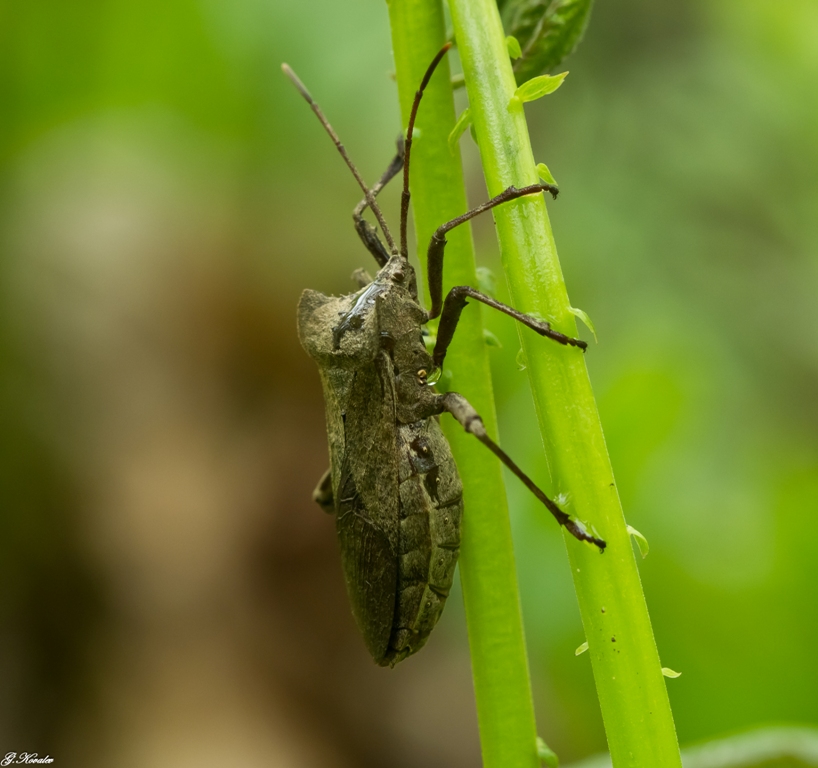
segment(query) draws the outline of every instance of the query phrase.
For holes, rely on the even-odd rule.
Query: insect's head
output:
[[[415,271],[407,259],[399,251],[394,251],[386,265],[379,271],[378,278],[381,281],[387,281],[396,286],[402,287],[409,291],[413,296],[417,296],[417,288]]]

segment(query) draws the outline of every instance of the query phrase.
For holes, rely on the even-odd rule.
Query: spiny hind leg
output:
[[[581,541],[586,541],[595,544],[602,553],[606,546],[606,542],[591,535],[581,524],[566,513],[539,488],[493,440],[488,436],[481,418],[471,404],[461,394],[450,392],[439,397],[438,403],[441,412],[449,412],[467,432],[474,435],[496,455],[529,489],[546,507],[561,525],[565,527],[574,537]]]

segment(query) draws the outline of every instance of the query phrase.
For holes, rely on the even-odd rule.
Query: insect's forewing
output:
[[[397,584],[399,509],[398,466],[393,377],[386,355],[356,370],[344,418],[345,450],[339,485],[337,527],[341,544],[342,560],[353,611],[371,654],[379,662],[386,656],[394,619]]]
[[[361,313],[361,323],[344,334],[338,343],[336,329],[342,324],[352,308],[361,304],[362,294],[345,297],[328,297],[313,291],[305,291],[299,305],[299,335],[305,349],[318,363],[324,389],[337,524],[345,578],[355,617],[369,650],[377,662],[381,663],[387,653],[394,617],[397,588],[399,508],[397,436],[394,375],[388,356],[380,351],[380,331],[374,298],[369,306],[373,311]]]

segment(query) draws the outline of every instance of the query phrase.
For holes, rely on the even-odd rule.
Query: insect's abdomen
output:
[[[398,434],[400,514],[398,584],[394,623],[387,653],[381,663],[393,665],[421,648],[440,616],[451,587],[459,553],[461,520],[463,510],[461,482],[449,447],[436,419],[428,419],[409,425],[400,425]]]

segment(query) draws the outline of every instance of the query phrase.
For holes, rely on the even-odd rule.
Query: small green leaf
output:
[[[636,542],[643,560],[646,557],[649,551],[649,545],[647,539],[638,530],[627,524],[627,532],[633,537]]]
[[[492,347],[501,348],[502,345],[496,335],[489,330],[484,328],[483,333],[484,341],[486,345]]]
[[[544,182],[558,186],[557,182],[546,165],[543,163],[539,163],[536,167],[539,176]]]
[[[559,764],[558,756],[551,750],[542,738],[538,736],[536,740],[537,753],[540,760],[548,768],[558,768]]]
[[[580,645],[575,651],[575,656],[578,656],[587,651],[589,647],[589,645],[587,641],[586,641]]]
[[[516,90],[510,102],[510,106],[515,103],[528,102],[536,100],[552,93],[558,89],[562,84],[568,73],[567,71],[556,75],[542,75],[531,79],[519,86]]]
[[[598,340],[594,325],[589,316],[583,310],[569,306],[568,309],[571,313],[581,320],[592,333],[597,344]]]
[[[496,287],[496,278],[492,270],[487,267],[481,266],[482,267],[477,267],[476,272],[479,290],[493,298],[495,297]]]
[[[682,673],[678,672],[666,667],[662,667],[661,671],[664,676],[670,678],[678,678]]]
[[[472,120],[469,108],[466,108],[461,114],[458,119],[448,138],[448,143],[450,151],[453,154],[460,138],[470,124]]]
[[[506,37],[506,43],[509,55],[512,60],[519,59],[522,55],[520,44],[516,37],[509,35],[511,36]]]

